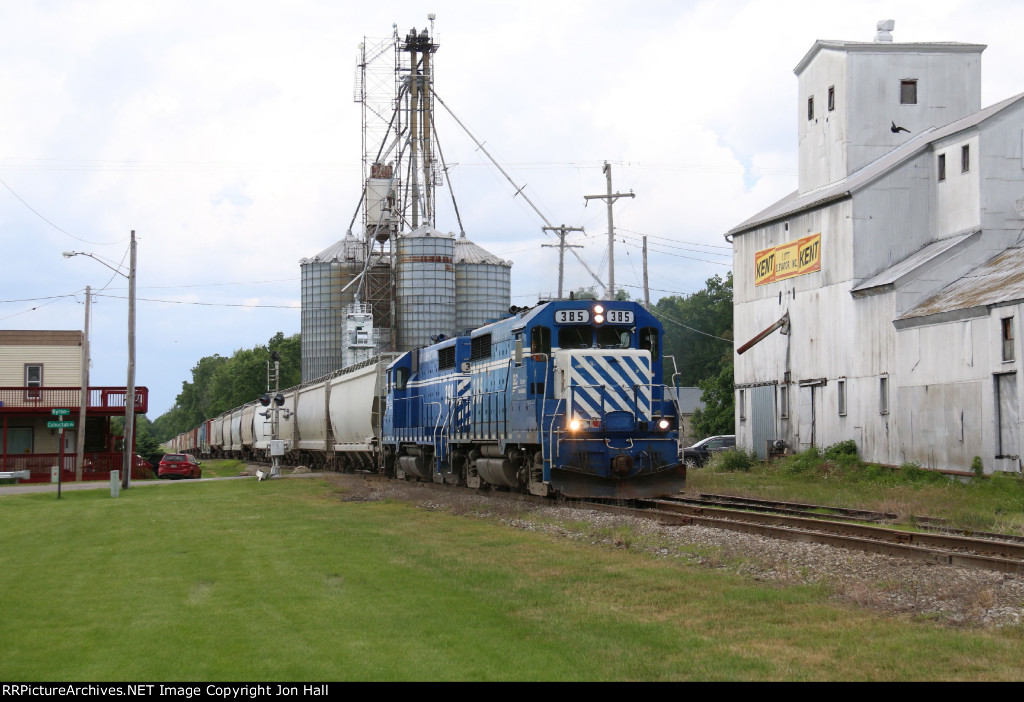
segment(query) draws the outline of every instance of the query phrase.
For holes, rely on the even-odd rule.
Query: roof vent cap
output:
[[[892,32],[895,25],[895,21],[890,19],[891,20],[882,20],[877,22],[877,32],[874,38],[874,42],[889,43],[893,42]]]

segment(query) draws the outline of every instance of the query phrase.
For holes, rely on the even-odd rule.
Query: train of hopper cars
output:
[[[396,477],[475,487],[496,486],[543,495],[616,498],[652,497],[676,493],[685,486],[685,468],[679,460],[678,433],[680,416],[674,393],[665,385],[663,365],[662,345],[663,325],[637,302],[568,300],[542,303],[470,332],[401,354],[386,354],[276,394],[231,410],[167,442],[168,450],[204,456],[268,460],[273,439],[284,463],[339,471],[372,470]],[[276,413],[278,437],[272,436]]]

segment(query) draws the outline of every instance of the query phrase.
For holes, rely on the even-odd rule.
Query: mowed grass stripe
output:
[[[105,490],[67,492],[59,502],[50,494],[0,498],[0,585],[4,616],[0,618],[0,669],[4,680],[661,680],[1016,679],[1023,650],[1020,630],[958,631],[926,623],[890,620],[831,603],[824,588],[771,586],[627,549],[611,549],[511,528],[492,521],[431,511],[398,502],[347,502],[326,481],[316,479],[244,480],[132,489],[113,500]]]

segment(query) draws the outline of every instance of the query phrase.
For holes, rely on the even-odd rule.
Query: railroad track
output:
[[[763,504],[758,512],[749,506],[717,506],[721,501],[714,504],[695,504],[692,498],[666,498],[658,500],[635,500],[630,506],[587,504],[611,511],[620,511],[655,519],[666,524],[694,524],[801,542],[816,543],[937,563],[1016,574],[1024,574],[1024,542],[937,532],[911,531],[855,521],[848,515],[840,515],[843,519],[833,519],[832,515],[815,512],[813,516],[789,514],[793,509],[792,505],[771,512]]]
[[[1024,536],[954,528],[945,519],[927,516],[901,516],[896,513],[760,499],[736,496],[702,493],[695,497],[675,497],[674,501],[698,506],[721,507],[822,519],[891,525],[898,525],[951,535],[973,538],[1024,544]]]

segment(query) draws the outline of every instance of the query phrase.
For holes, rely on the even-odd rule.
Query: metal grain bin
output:
[[[454,236],[424,226],[397,239],[396,288],[397,346],[399,351],[406,351],[432,343],[431,337],[440,334],[453,337],[455,330],[455,275],[453,262],[455,245]]]
[[[464,334],[490,321],[506,316],[511,303],[510,284],[510,270],[513,262],[502,260],[463,236],[456,240],[454,259],[456,288],[455,329],[457,334]]]
[[[365,247],[362,241],[351,234],[312,258],[301,260],[301,382],[307,382],[342,367],[343,331],[343,308],[354,303],[358,284],[349,285],[362,270],[365,258]]]

